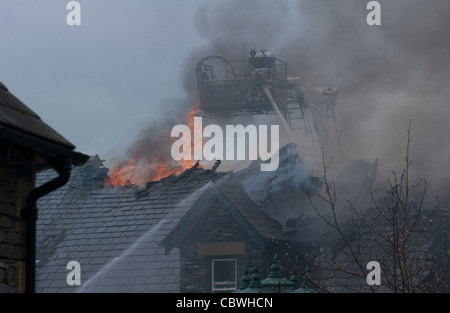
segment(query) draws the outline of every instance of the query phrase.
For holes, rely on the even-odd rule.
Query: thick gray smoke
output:
[[[281,59],[287,61],[290,75],[303,77],[305,82],[312,87],[335,86],[339,88],[339,103],[336,111],[340,136],[342,145],[340,151],[332,151],[338,163],[347,159],[366,159],[372,161],[380,160],[380,176],[384,182],[391,169],[401,170],[404,166],[407,126],[412,119],[411,150],[412,167],[416,176],[425,176],[435,188],[447,186],[449,176],[445,170],[450,158],[450,150],[445,140],[450,134],[449,112],[450,92],[447,87],[450,75],[450,38],[447,33],[450,28],[450,4],[445,0],[433,0],[429,1],[411,0],[381,1],[381,26],[369,26],[366,22],[366,1],[345,0],[257,1],[216,2],[198,10],[195,24],[200,34],[208,40],[210,46],[202,47],[191,56],[193,61],[209,54],[217,54],[230,58],[246,58],[250,48],[267,49]],[[194,88],[192,76],[186,75],[185,85],[190,91]]]
[[[446,141],[450,133],[449,113],[450,91],[447,87],[450,75],[450,38],[447,33],[450,28],[450,5],[448,0],[409,0],[381,1],[381,26],[369,26],[366,22],[366,1],[348,0],[315,0],[285,1],[249,0],[245,1],[232,0],[205,3],[197,12],[194,24],[199,33],[209,43],[188,55],[182,73],[182,81],[189,99],[173,109],[187,113],[194,98],[196,85],[195,64],[206,55],[220,55],[230,59],[247,59],[250,48],[267,49],[288,63],[289,75],[301,76],[309,87],[321,87],[336,86],[339,90],[339,102],[336,108],[338,129],[341,140],[341,149],[328,152],[336,157],[335,166],[344,168],[346,160],[353,159],[379,160],[379,175],[384,183],[392,168],[400,172],[404,165],[407,126],[412,118],[411,156],[414,175],[427,177],[436,193],[442,193],[449,182],[446,167],[450,159],[450,150]],[[299,146],[302,157],[308,157],[307,150]],[[145,133],[139,143],[144,143],[149,134]],[[316,165],[320,169],[320,158]]]
[[[128,157],[132,158],[136,151],[140,151],[138,164],[141,172],[143,168],[149,168],[149,177],[152,171],[148,164],[171,161],[170,150],[172,142],[169,136],[172,127],[178,124],[187,122],[183,118],[193,107],[196,94],[196,84],[197,80],[195,70],[198,61],[209,55],[220,55],[230,59],[247,59],[251,47],[272,47],[279,38],[278,34],[282,31],[282,23],[283,17],[288,11],[288,6],[284,4],[278,4],[274,1],[249,1],[241,2],[235,1],[229,2],[219,1],[219,2],[199,8],[194,23],[199,33],[206,38],[209,44],[189,53],[181,70],[181,78],[187,97],[176,102],[170,103],[170,109],[158,112],[161,117],[160,122],[153,124],[143,131],[140,137],[132,143],[128,151]],[[220,169],[231,169],[228,165],[235,166],[234,161],[229,164],[223,164]],[[211,122],[219,124],[226,123],[223,119]],[[241,118],[238,123],[246,124]],[[253,123],[253,119],[249,119],[248,123]],[[259,16],[251,19],[250,15]]]
[[[421,1],[417,0],[381,1],[381,26],[370,27],[366,23],[366,1],[341,0],[337,1],[316,0],[312,1],[304,0],[296,8],[299,13],[298,35],[282,52],[291,64],[312,84],[336,85],[340,91],[339,105],[336,109],[344,156],[351,158],[380,159],[382,179],[388,175],[390,169],[402,170],[404,163],[406,140],[406,127],[412,118],[411,151],[412,166],[415,174],[427,177],[433,186],[442,194],[449,181],[446,166],[450,158],[450,153],[446,140],[450,134],[448,119],[450,111],[450,93],[447,87],[450,75],[450,37],[446,34],[450,26],[450,3],[444,0]]]
[[[199,8],[195,17],[194,25],[200,35],[206,39],[208,44],[199,48],[191,53],[189,58],[187,58],[183,72],[183,79],[184,87],[188,93],[195,90],[196,86],[195,66],[197,62],[206,56],[217,55],[225,57],[232,60],[241,60],[249,57],[249,52],[251,48],[270,50],[277,45],[277,41],[282,37],[280,35],[283,31],[283,19],[288,14],[289,6],[281,1],[254,0],[246,1],[234,1],[229,1],[205,2],[205,6]]]

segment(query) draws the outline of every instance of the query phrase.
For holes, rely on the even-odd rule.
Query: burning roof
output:
[[[133,152],[132,156],[129,160],[120,162],[116,160],[112,167],[108,170],[108,174],[104,178],[104,186],[117,186],[138,185],[145,188],[146,183],[150,181],[156,181],[173,174],[177,175],[181,173],[185,170],[192,167],[197,162],[190,160],[181,160],[177,162],[166,157],[168,156],[160,151],[170,151],[170,147],[172,140],[169,129],[165,129],[166,125],[156,130],[158,134],[164,133],[163,139],[156,135],[151,139],[146,137],[146,144],[137,146]],[[194,115],[199,111],[199,103],[195,101],[193,106],[183,118],[184,121],[190,129],[194,129]],[[201,134],[194,134],[194,136],[201,136]],[[160,149],[155,149],[156,146]]]
[[[37,292],[66,292],[75,290],[83,292],[180,292],[180,249],[186,236],[211,207],[218,204],[231,214],[258,247],[271,240],[296,242],[303,247],[308,244],[335,240],[330,231],[308,204],[306,192],[319,193],[323,182],[319,179],[311,176],[301,161],[294,144],[280,148],[280,166],[275,172],[260,172],[258,160],[240,172],[219,172],[194,166],[177,175],[171,175],[158,181],[148,182],[144,188],[134,185],[114,187],[104,185],[104,179],[108,171],[97,156],[92,158],[83,166],[74,169],[72,177],[65,186],[41,199],[38,204],[40,209],[37,227]],[[70,260],[78,260],[82,266],[84,280],[82,286],[75,289],[66,285],[66,264]],[[56,175],[50,171],[44,171],[37,177],[38,183],[47,181]],[[345,223],[344,228],[351,226]]]
[[[90,159],[87,165],[76,169],[66,186],[39,201],[40,213],[37,234],[38,255],[37,272],[37,292],[67,291],[65,267],[60,265],[74,259],[83,264],[84,285],[82,291],[105,292],[109,291],[174,292],[180,290],[177,281],[179,256],[176,251],[165,255],[164,250],[158,243],[170,231],[201,193],[197,192],[220,176],[218,173],[195,168],[180,176],[171,176],[161,181],[149,184],[144,191],[136,186],[114,187],[103,187],[103,179],[106,171],[98,157]],[[53,173],[45,172],[38,179],[46,181]],[[111,273],[115,273],[115,284],[111,284]],[[158,274],[161,268],[167,270],[165,275]]]
[[[192,217],[193,210],[207,210],[206,199],[210,198],[219,199],[234,215],[255,241],[261,242],[273,240],[288,240],[287,235],[279,223],[265,214],[246,192],[234,173],[223,173],[194,166],[178,175],[171,175],[159,181],[149,182],[144,189],[135,185],[119,187],[102,185],[107,171],[98,156],[91,158],[85,166],[75,169],[70,181],[62,188],[43,198],[39,202],[40,211],[37,230],[38,261],[37,266],[37,292],[65,292],[69,291],[65,278],[67,274],[65,264],[71,260],[77,260],[82,266],[84,281],[82,287],[77,291],[96,292],[124,292],[128,291],[151,292],[179,292],[179,251],[176,247],[182,233],[178,229],[180,222],[185,223],[195,222]],[[45,170],[38,176],[38,182],[48,181],[54,173]]]

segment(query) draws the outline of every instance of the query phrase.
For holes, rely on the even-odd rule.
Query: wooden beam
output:
[[[198,243],[198,256],[206,256],[229,255],[238,255],[245,254],[245,242],[222,242],[218,243]]]

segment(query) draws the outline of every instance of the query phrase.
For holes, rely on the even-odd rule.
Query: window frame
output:
[[[212,293],[223,292],[229,292],[237,290],[237,259],[235,258],[214,258],[212,259],[211,260],[211,289]],[[221,282],[215,282],[214,272],[215,268],[215,262],[223,262],[226,261],[233,261],[234,263],[234,282],[233,281],[227,282],[229,281]],[[222,288],[216,288],[217,283],[222,284],[232,284],[234,283],[234,287]]]

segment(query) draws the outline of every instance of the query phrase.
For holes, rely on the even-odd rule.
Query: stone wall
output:
[[[244,271],[246,265],[251,273],[254,265],[259,265],[261,277],[267,276],[267,267],[264,252],[259,249],[230,213],[220,203],[213,203],[204,216],[197,223],[189,235],[184,241],[180,250],[180,292],[200,293],[211,292],[211,265],[212,259],[237,259],[237,287],[239,287]],[[228,242],[245,242],[245,253],[230,255],[199,256],[198,251],[198,244],[205,243],[225,243]]]
[[[26,198],[28,194],[34,187],[34,175],[32,161],[23,153],[2,143],[0,150],[0,292],[23,292],[25,288],[25,277],[24,273],[25,269],[25,222],[21,217],[21,212],[26,202]]]

